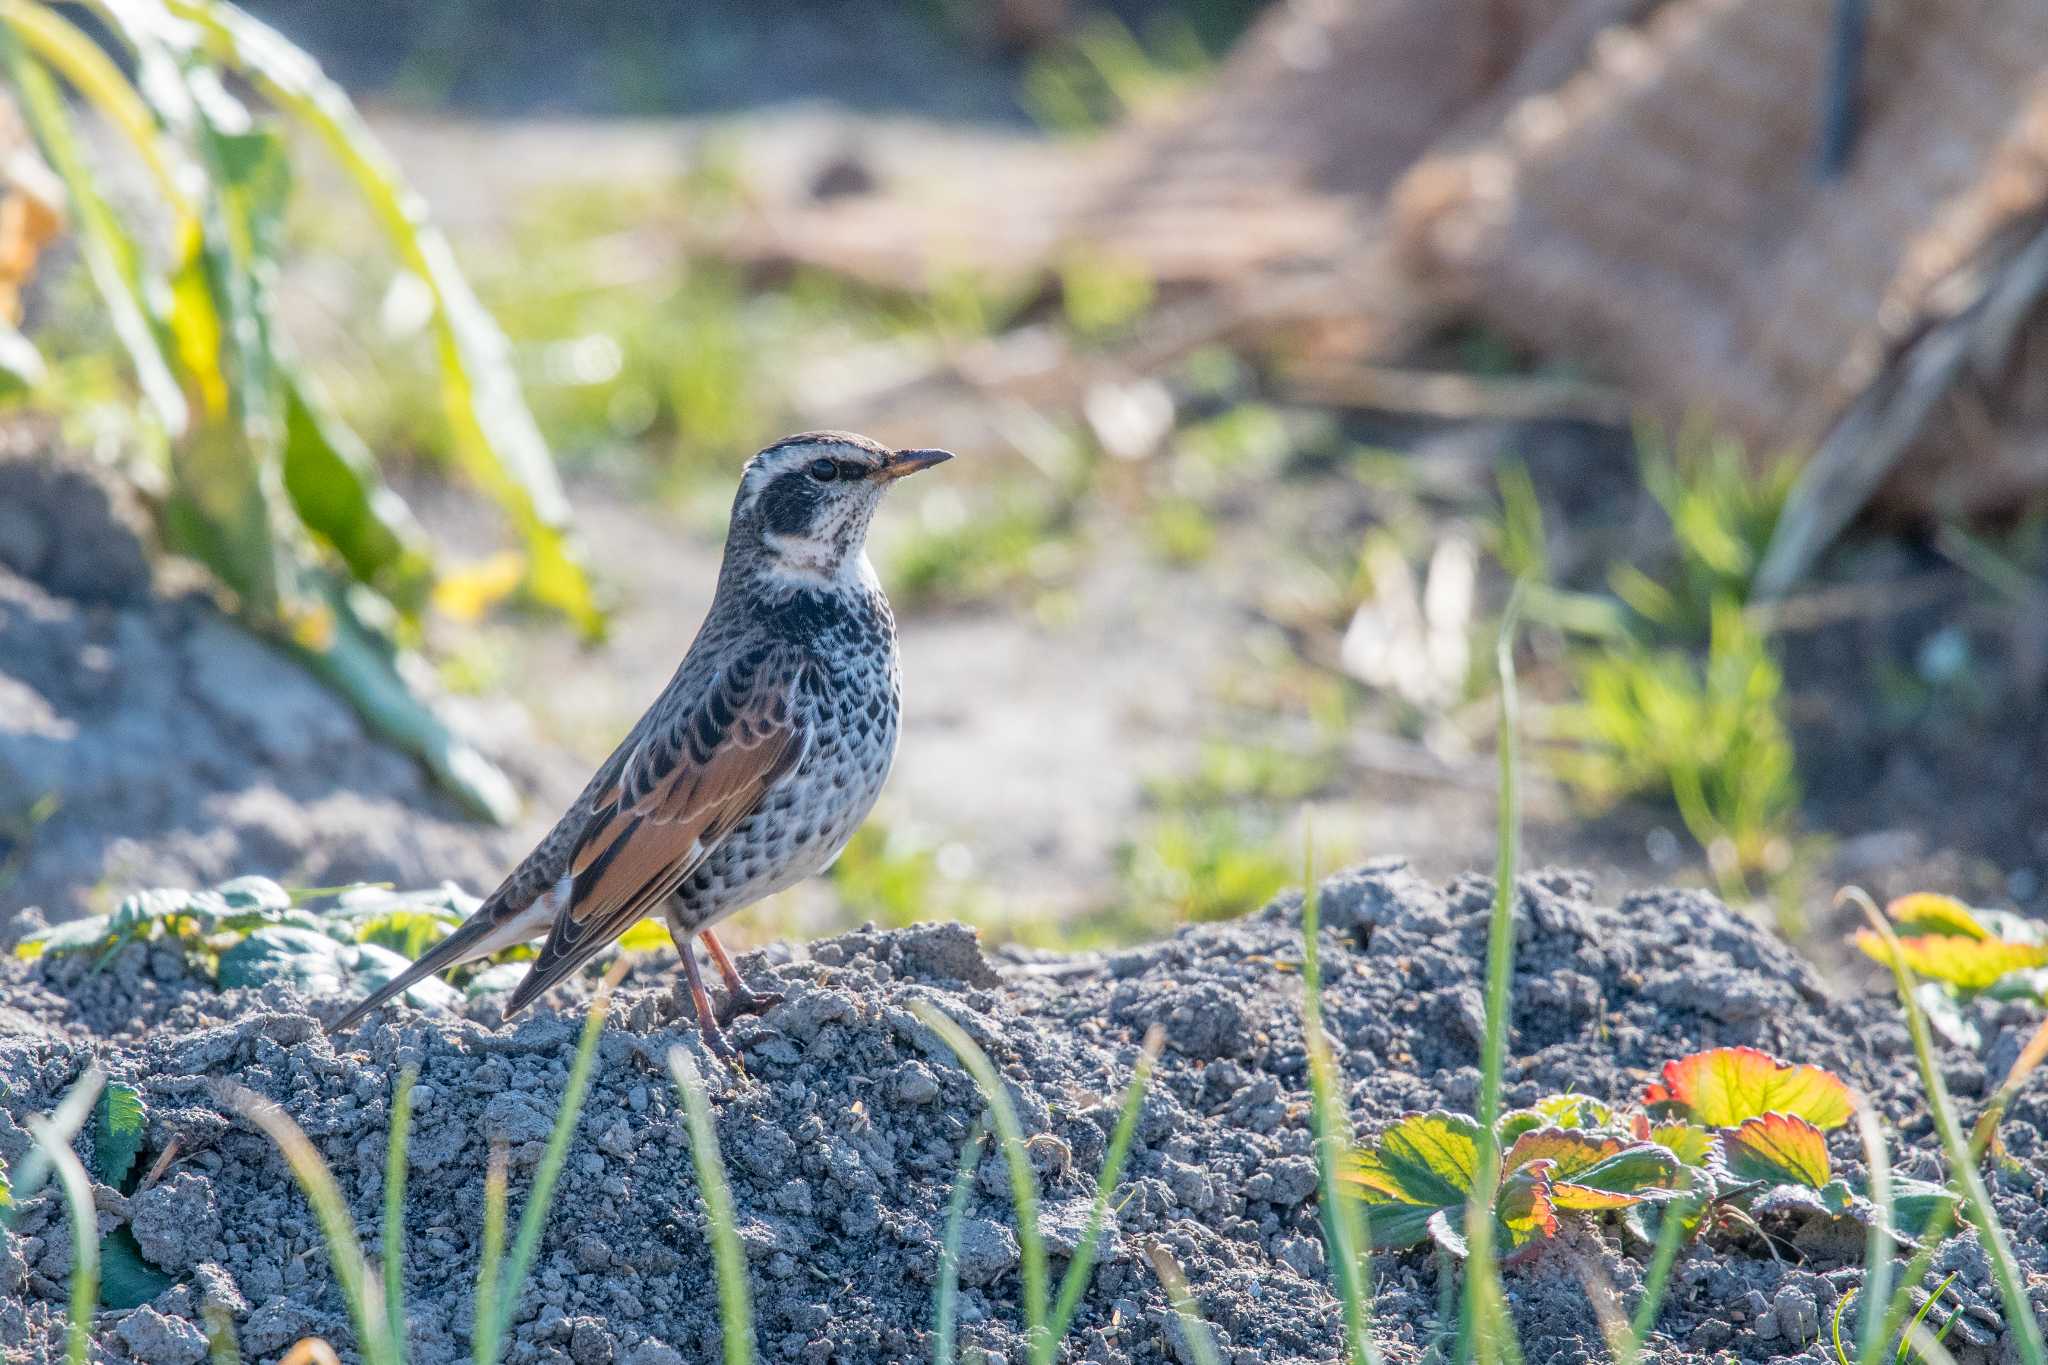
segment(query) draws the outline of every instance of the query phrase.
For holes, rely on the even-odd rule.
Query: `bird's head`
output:
[[[861,570],[866,533],[882,497],[897,479],[951,459],[950,452],[934,449],[891,450],[863,436],[847,432],[823,431],[790,436],[765,448],[747,463],[734,504],[729,535],[728,564],[739,551],[755,572],[796,585],[827,586]]]

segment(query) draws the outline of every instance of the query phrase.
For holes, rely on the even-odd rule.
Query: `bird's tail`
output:
[[[482,942],[493,930],[491,905],[487,903],[475,912],[455,931],[414,962],[404,971],[355,1006],[327,1029],[329,1036],[348,1030],[370,1013],[427,977],[479,955],[486,950]]]

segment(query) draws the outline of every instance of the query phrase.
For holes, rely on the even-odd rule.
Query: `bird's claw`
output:
[[[726,1021],[745,1015],[760,1015],[784,1002],[786,996],[777,992],[756,992],[743,986],[729,993],[726,1014]]]

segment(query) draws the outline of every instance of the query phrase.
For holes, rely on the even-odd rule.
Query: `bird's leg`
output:
[[[747,986],[727,951],[711,930],[706,929],[699,932],[699,937],[710,953],[725,982],[730,996],[733,1014],[760,1014],[782,1002],[784,998],[781,994],[772,992],[756,992]]]
[[[685,969],[688,989],[696,1012],[701,1034],[710,1050],[728,1064],[738,1065],[737,1056],[718,1023],[701,977],[700,968],[691,944],[691,934],[678,925],[674,917],[670,915],[668,925]]]

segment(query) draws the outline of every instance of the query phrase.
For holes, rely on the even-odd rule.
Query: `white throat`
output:
[[[864,547],[850,554],[843,553],[834,541],[820,537],[767,534],[762,539],[771,556],[763,576],[771,583],[797,588],[830,590],[879,582]]]

